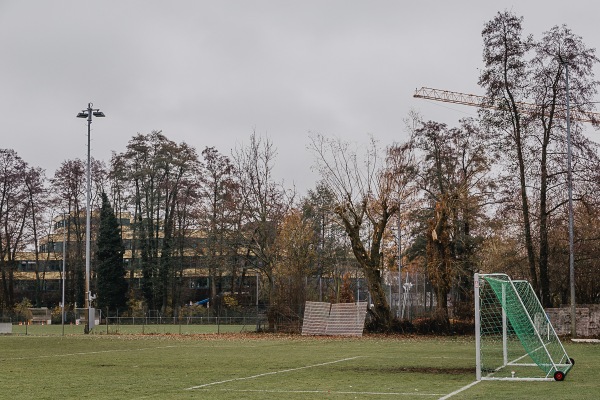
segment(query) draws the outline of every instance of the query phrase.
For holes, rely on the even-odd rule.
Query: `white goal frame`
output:
[[[575,363],[568,356],[529,282],[520,280],[513,281],[505,274],[474,274],[475,323],[476,343],[476,380],[546,381],[562,380]],[[491,290],[490,283],[494,283],[497,289]]]

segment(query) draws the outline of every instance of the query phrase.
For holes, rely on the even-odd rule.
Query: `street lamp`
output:
[[[88,108],[77,114],[77,118],[86,118],[88,127],[87,132],[87,165],[86,174],[87,184],[86,207],[86,253],[85,258],[86,266],[84,307],[87,313],[86,324],[84,329],[84,333],[89,333],[90,329],[90,321],[93,316],[91,316],[90,303],[91,298],[90,285],[90,247],[91,225],[91,173],[90,150],[90,136],[92,117],[105,117],[105,114],[98,109],[93,109],[93,103],[88,103]]]
[[[575,285],[574,260],[574,220],[573,203],[572,162],[572,142],[570,124],[570,108],[569,77],[568,62],[563,62],[565,69],[566,93],[566,110],[567,144],[567,170],[568,192],[568,217],[569,221],[568,225],[569,243],[569,269],[570,291],[571,321],[571,334],[572,338],[577,338],[576,321],[576,308]]]

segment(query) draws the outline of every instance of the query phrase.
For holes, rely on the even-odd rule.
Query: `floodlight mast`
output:
[[[568,174],[567,178],[568,182],[568,216],[569,222],[568,226],[569,246],[569,271],[570,291],[571,313],[571,338],[577,338],[576,319],[576,308],[575,285],[574,262],[574,220],[573,203],[572,162],[572,142],[570,124],[570,101],[569,78],[568,62],[563,62],[565,69],[566,93],[566,110],[567,144],[567,170]]]
[[[90,290],[90,270],[91,248],[90,242],[91,232],[91,168],[90,145],[90,139],[92,116],[97,117],[105,117],[105,114],[98,109],[93,109],[93,103],[88,103],[88,108],[77,114],[78,118],[87,118],[87,159],[86,178],[87,182],[86,199],[86,240],[85,271],[85,285],[84,306],[86,314],[86,322],[84,332],[87,335],[90,331],[90,302],[92,298]]]
[[[65,223],[67,214],[63,212],[63,239],[62,270],[62,283],[61,288],[62,294],[61,313],[62,335],[64,336],[65,312],[65,285],[66,279],[65,281],[66,275],[66,231],[67,227],[66,222]]]
[[[400,205],[404,203],[400,202],[397,213],[397,253],[398,261],[397,259],[398,275],[397,277],[398,281],[398,296],[396,318],[403,318],[403,315],[401,313],[402,286],[402,242],[401,229],[402,227],[401,222]]]

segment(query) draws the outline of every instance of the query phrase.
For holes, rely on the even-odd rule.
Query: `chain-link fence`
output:
[[[371,307],[371,299],[366,280],[358,270],[351,270],[336,277],[306,277],[292,286],[295,290],[279,294],[270,304],[264,282],[255,279],[258,286],[249,286],[244,296],[237,297],[233,294],[220,294],[211,304],[207,299],[186,304],[165,312],[144,309],[115,311],[108,313],[103,309],[97,318],[95,332],[110,333],[158,333],[183,334],[260,331],[281,332],[301,332],[305,301],[344,302],[367,302],[367,307]],[[412,272],[404,268],[401,275],[396,272],[382,272],[383,287],[393,316],[400,320],[412,321],[432,316],[436,308],[436,297],[432,286],[423,272]],[[33,321],[30,315],[14,312],[0,316],[0,322],[11,322],[15,327],[40,325],[38,321]],[[78,332],[82,323],[80,310],[65,310],[64,324],[70,329]],[[63,326],[60,308],[51,309],[51,326]],[[450,301],[450,315],[452,318],[452,301]],[[26,331],[39,330],[34,327]],[[15,328],[19,333],[23,328]]]

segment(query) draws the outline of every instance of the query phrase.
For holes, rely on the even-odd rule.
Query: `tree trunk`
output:
[[[370,265],[364,265],[363,269],[366,278],[371,300],[373,306],[368,309],[374,320],[374,326],[377,331],[389,331],[391,327],[392,316],[385,292],[381,283],[381,278],[379,269]]]
[[[360,237],[360,226],[356,225],[352,226],[348,220],[338,213],[342,217],[346,230],[351,242],[353,252],[358,262],[362,269],[367,281],[367,285],[372,301],[373,307],[369,308],[369,312],[373,318],[372,323],[373,328],[377,331],[389,331],[391,328],[392,316],[390,308],[382,285],[380,271],[380,256],[379,251],[381,240],[381,235],[373,234],[372,239],[370,254],[365,250]]]
[[[520,135],[520,129],[517,132],[517,152],[519,171],[521,199],[522,201],[521,208],[523,216],[523,223],[525,239],[531,283],[534,289],[539,293],[539,286],[536,269],[533,241],[531,233],[531,228],[529,204],[526,188],[525,164]]]

